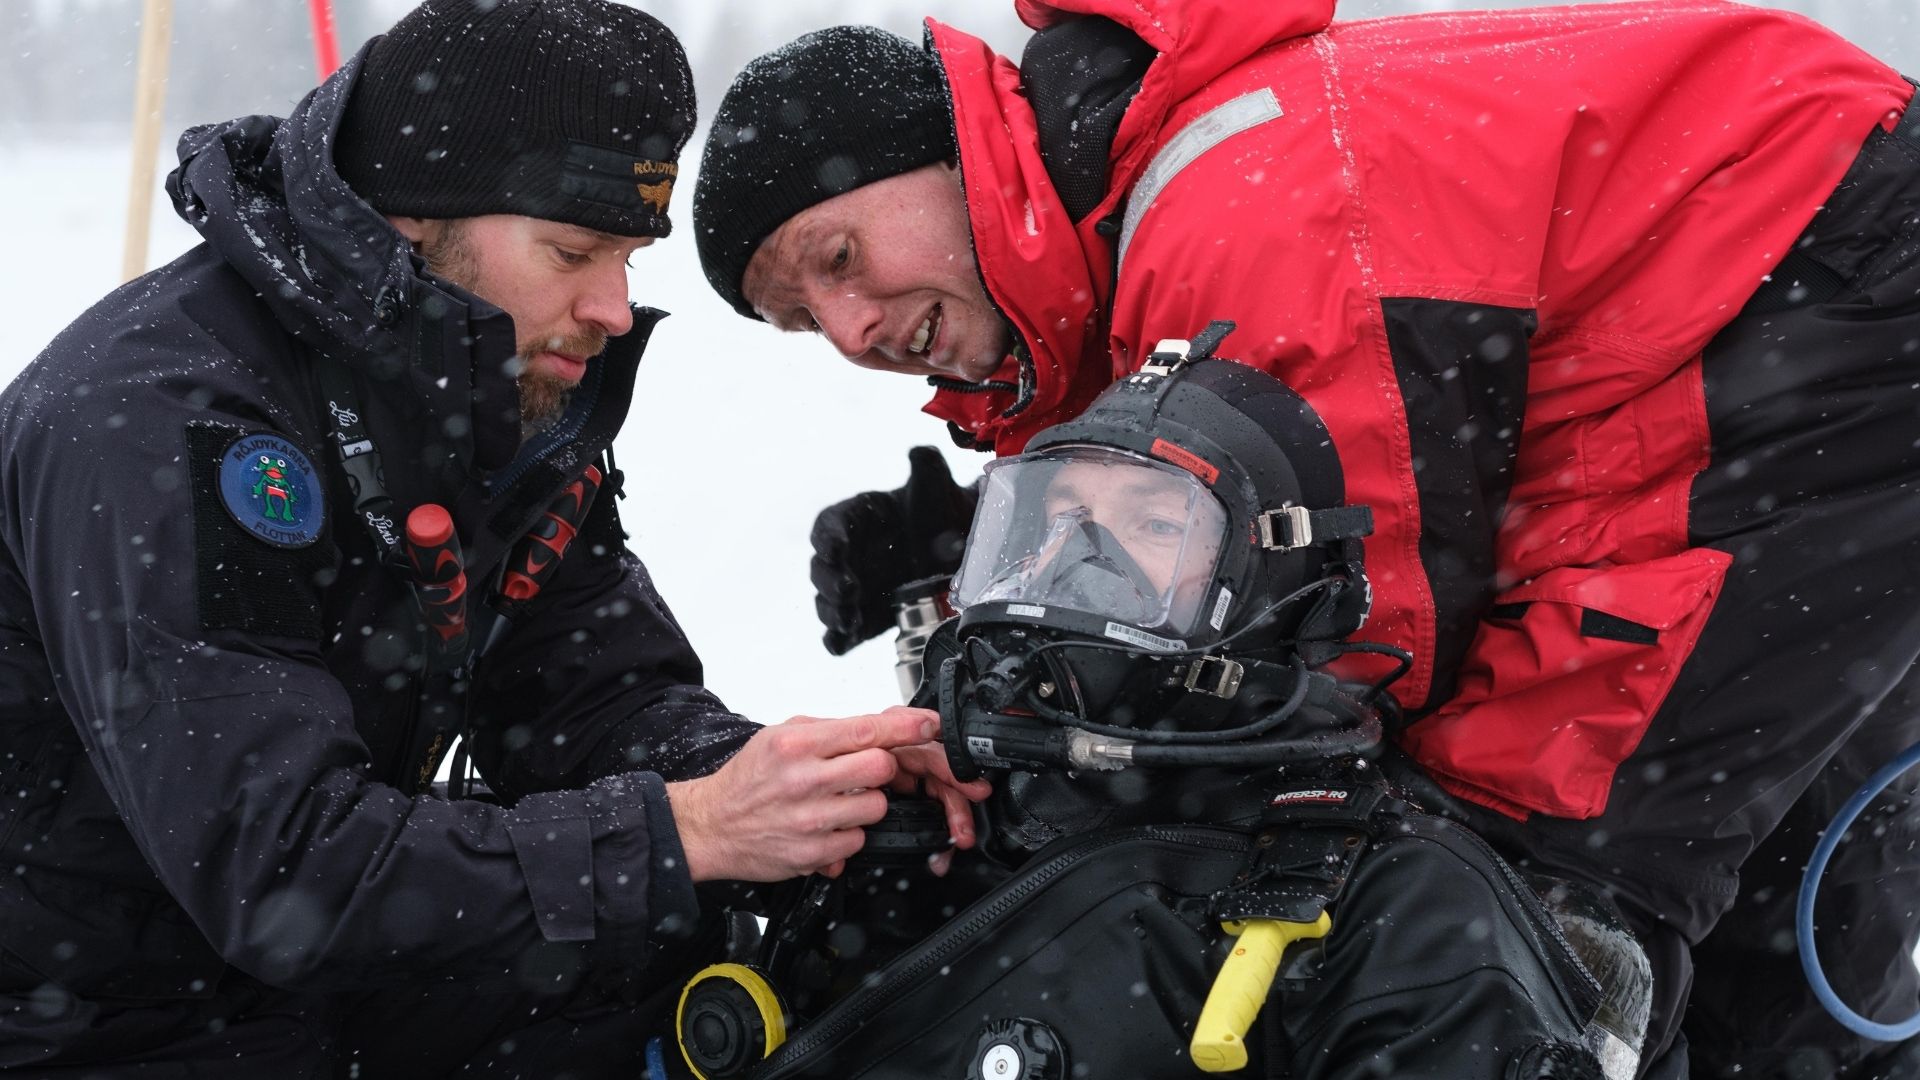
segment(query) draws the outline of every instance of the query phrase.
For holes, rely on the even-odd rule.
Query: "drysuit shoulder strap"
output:
[[[1268,919],[1311,924],[1336,904],[1355,867],[1375,837],[1404,818],[1408,808],[1382,781],[1317,779],[1274,788],[1255,826],[1248,861],[1231,885],[1210,897],[1208,915],[1221,920]]]

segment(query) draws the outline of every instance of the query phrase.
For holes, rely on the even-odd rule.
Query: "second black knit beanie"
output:
[[[944,78],[933,55],[898,36],[870,26],[837,26],[810,33],[747,64],[726,92],[708,135],[695,189],[693,210],[697,247],[710,285],[742,315],[759,318],[740,291],[745,268],[762,240],[792,216],[828,198],[956,155],[951,106]]]
[[[677,158],[695,124],[692,74],[680,43],[662,23],[637,9],[609,0],[426,0],[365,50],[333,147],[335,166],[353,190],[382,213],[430,218],[456,218],[504,212],[564,222],[620,236],[666,236],[668,204],[678,172]]]

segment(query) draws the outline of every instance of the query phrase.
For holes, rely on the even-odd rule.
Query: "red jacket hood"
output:
[[[1096,323],[1096,295],[1103,303],[1110,294],[1110,273],[1079,237],[1048,177],[1040,155],[1036,119],[1020,93],[1018,67],[978,39],[929,18],[928,39],[947,76],[953,106],[961,172],[975,254],[989,297],[1032,351],[1031,383],[1017,393],[940,391],[925,409],[1006,453],[1015,452],[1033,432],[1021,418],[1056,415],[1063,406],[1077,412],[1108,382],[1105,364],[1091,370],[1079,361],[1090,343],[1104,339]],[[1010,358],[995,376],[996,381],[1025,381],[1019,364]],[[1030,288],[1035,279],[1055,284],[1044,292]],[[1009,283],[1028,283],[1015,294]]]
[[[1150,66],[1118,129],[1111,157],[1113,164],[1112,189],[1117,192],[1130,185],[1149,158],[1155,136],[1171,108],[1252,55],[1277,43],[1326,29],[1333,17],[1336,0],[1264,0],[1258,4],[1239,0],[1016,0],[1016,12],[1026,25],[1039,30],[1076,15],[1095,15],[1121,23],[1160,54]]]
[[[929,18],[926,36],[947,77],[974,247],[987,292],[1032,351],[1031,384],[1016,392],[938,392],[924,411],[958,426],[1003,454],[1017,453],[1034,433],[1058,419],[1076,414],[1122,372],[1108,356],[1104,318],[1112,293],[1112,241],[1093,230],[1150,159],[1156,135],[1171,108],[1230,68],[1271,44],[1326,28],[1335,0],[1282,0],[1249,6],[1242,0],[1016,0],[1020,17],[1035,30],[1083,13],[1121,22],[1158,52],[1116,133],[1108,198],[1078,226],[1069,219],[1040,158],[1037,122],[1020,89],[1018,66],[972,36]],[[1018,382],[1024,375],[1011,359],[995,375],[997,381]],[[1054,283],[1042,299],[1031,286],[1036,279]]]

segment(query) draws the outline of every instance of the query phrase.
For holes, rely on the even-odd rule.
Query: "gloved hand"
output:
[[[809,571],[816,590],[816,610],[825,630],[822,641],[829,652],[839,656],[894,625],[893,591],[909,582],[957,570],[977,500],[976,490],[956,484],[939,450],[923,446],[910,450],[910,474],[905,486],[889,491],[866,492],[827,507],[816,517],[811,536],[814,553]]]

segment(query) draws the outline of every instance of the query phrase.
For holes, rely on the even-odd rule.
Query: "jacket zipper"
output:
[[[537,437],[531,444],[532,452],[517,456],[489,485],[495,493],[507,491],[536,464],[544,460],[560,449],[573,444],[599,407],[599,375],[590,373],[590,385],[584,382],[579,390],[587,396],[584,402],[576,402],[580,407],[570,408],[557,425]]]
[[[1455,832],[1464,836],[1486,855],[1500,868],[1522,907],[1531,915],[1537,927],[1558,945],[1564,958],[1572,963],[1573,969],[1586,979],[1589,988],[1597,1001],[1604,1001],[1606,990],[1581,959],[1561,930],[1558,921],[1533,889],[1505,859],[1499,855],[1485,839],[1471,829],[1460,827]],[[1582,1022],[1590,1022],[1593,1017],[1587,1016]]]
[[[418,749],[415,744],[422,698],[426,691],[426,681],[411,685],[407,700],[407,709],[401,725],[401,737],[395,761],[395,770],[389,781],[397,790],[410,797],[417,794],[413,782],[413,775],[418,769]]]

